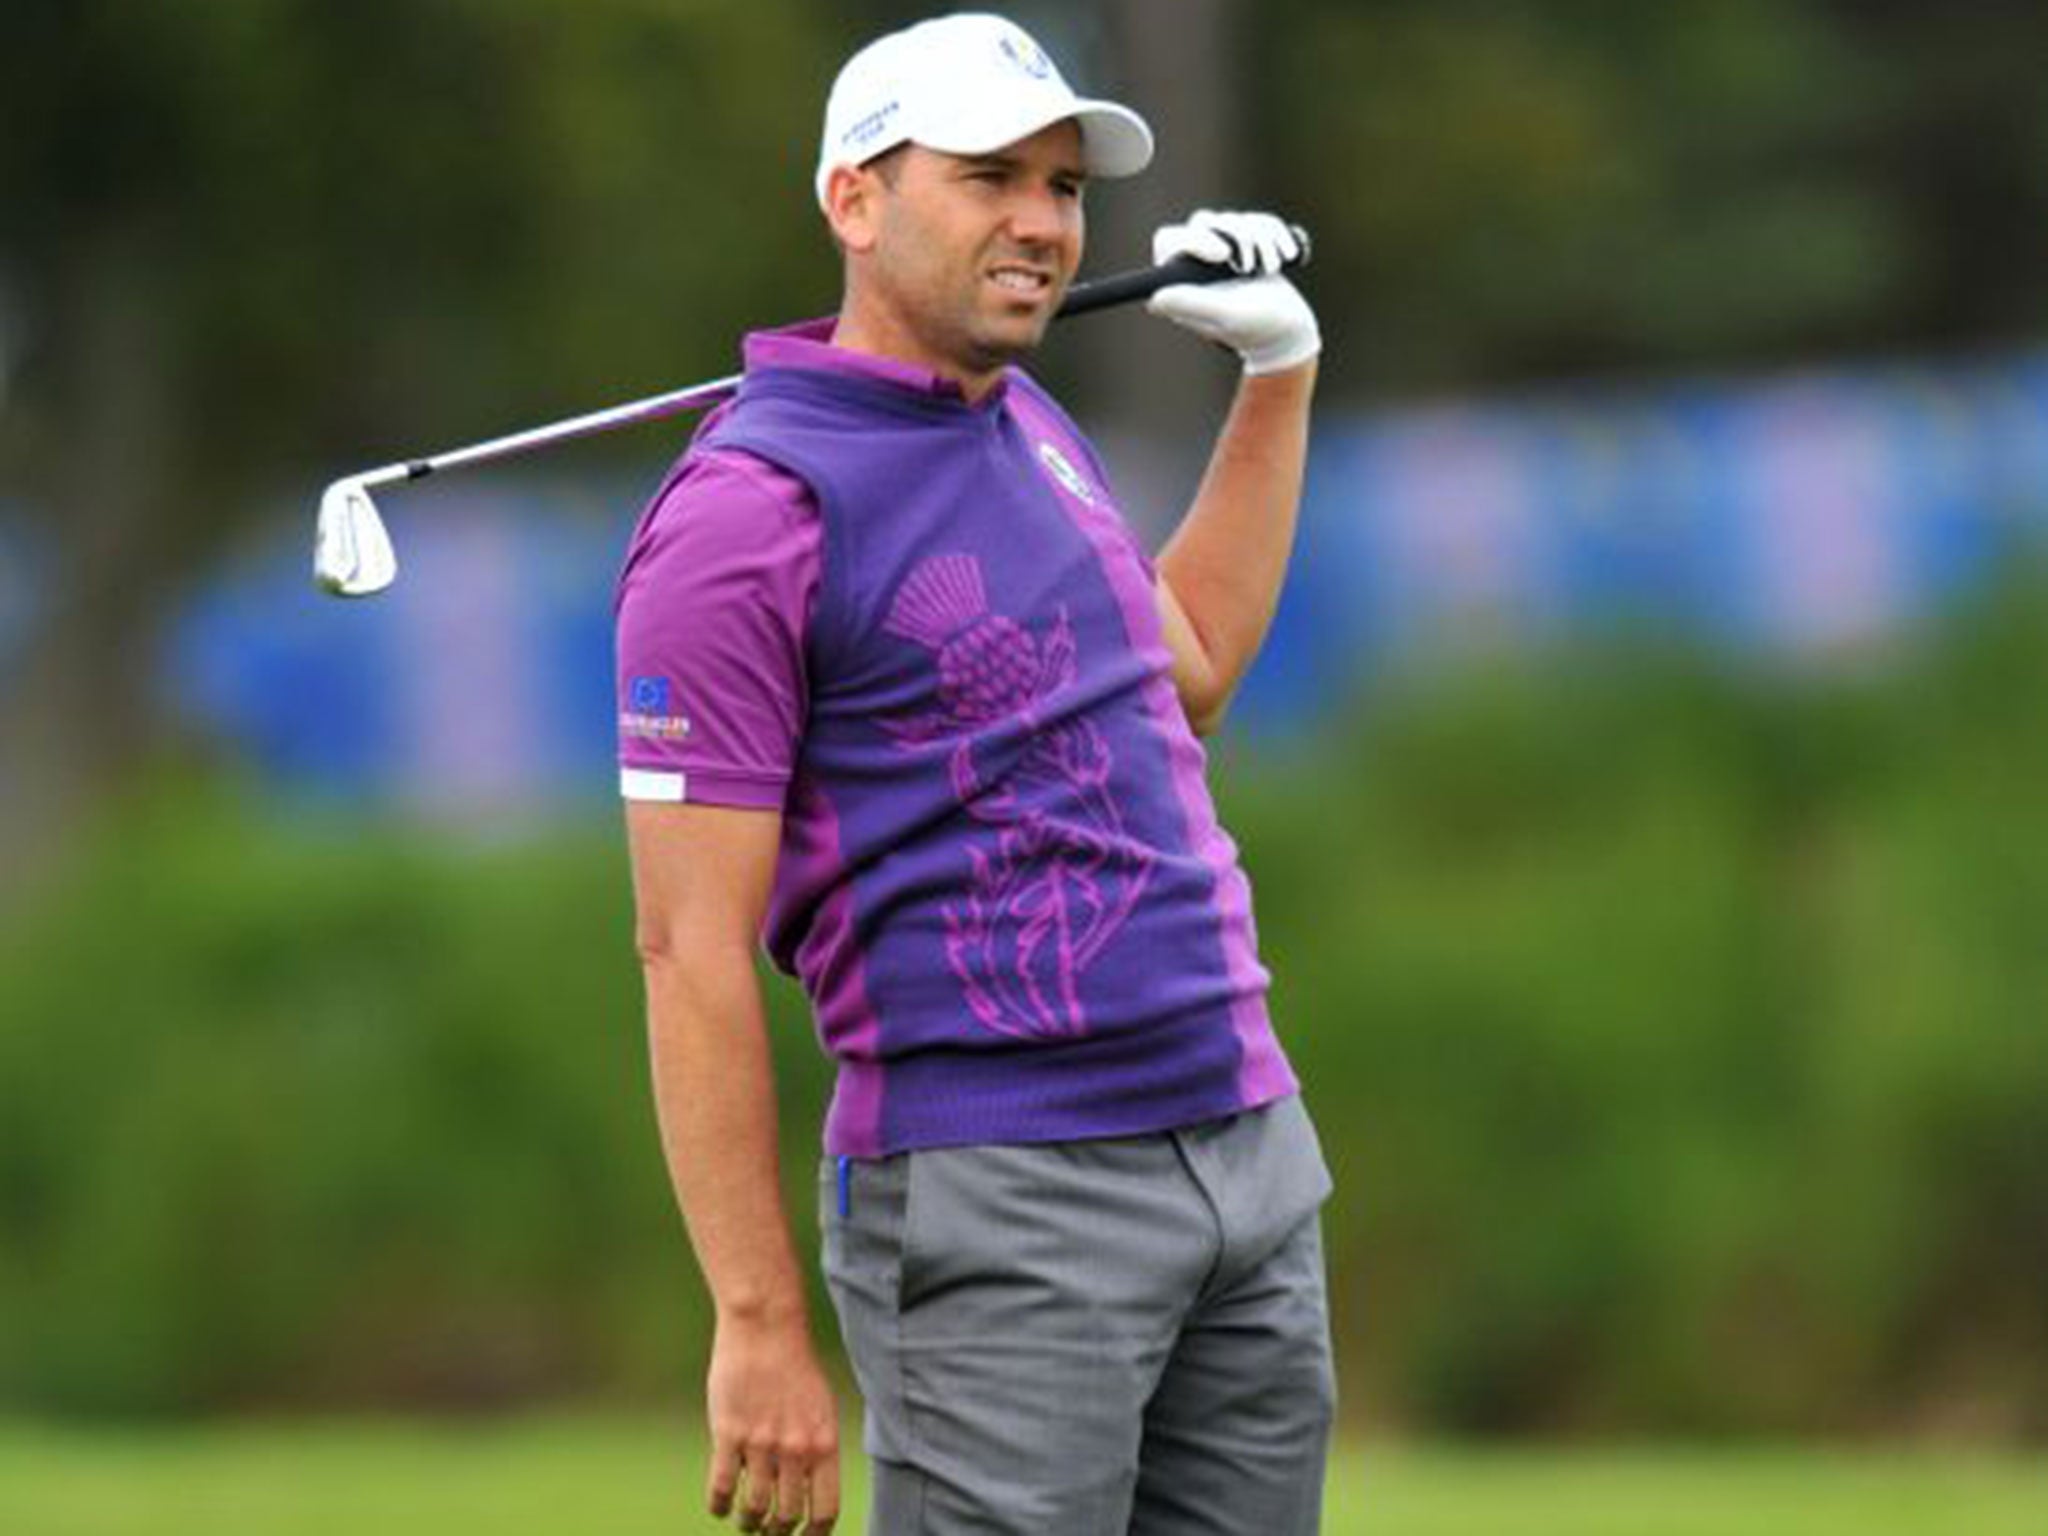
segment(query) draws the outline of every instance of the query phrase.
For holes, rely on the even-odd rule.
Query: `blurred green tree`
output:
[[[1276,0],[1261,11],[1254,111],[1274,195],[1301,209],[1319,234],[1318,298],[1332,322],[1331,380],[1384,392],[1465,389],[1533,377],[1780,364],[1809,357],[1984,344],[2048,330],[2048,301],[2023,258],[2048,212],[2048,89],[2034,63],[2048,54],[2048,10],[1972,0],[1946,7],[1763,0],[1648,6],[1601,0],[1524,7],[1476,0],[1380,0],[1367,6]]]
[[[2048,1442],[2048,950],[2040,941],[2048,897],[2048,603],[2038,582],[1954,623],[1900,675],[1785,687],[1638,646],[1375,691],[1371,721],[1294,764],[1265,751],[1227,776],[1224,809],[1254,878],[1277,1019],[1339,1181],[1326,1215],[1334,1323],[1352,1411],[1434,1432],[1963,1434]],[[406,826],[293,822],[218,783],[165,784],[105,820],[22,925],[0,930],[0,1414],[503,1405],[573,1395],[674,1402],[696,1391],[710,1330],[658,1155],[616,822],[482,848]],[[790,1207],[810,1250],[827,1064],[791,985],[769,991]]]
[[[831,298],[830,254],[807,201],[808,139],[789,125],[812,118],[838,51],[822,6],[799,0],[732,6],[704,0],[226,0],[193,8],[135,0],[27,0],[12,8],[0,86],[11,128],[0,140],[0,294],[22,319],[0,440],[7,486],[38,513],[50,546],[51,609],[9,709],[25,726],[0,738],[0,847],[130,754],[144,733],[149,641],[163,606],[242,524],[268,506],[305,504],[329,471],[468,438],[728,367],[738,329]]]

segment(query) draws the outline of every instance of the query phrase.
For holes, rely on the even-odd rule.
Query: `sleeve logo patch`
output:
[[[627,691],[627,708],[619,716],[620,734],[660,740],[679,740],[690,735],[691,727],[687,717],[672,710],[669,679],[657,676],[636,676],[630,680]]]

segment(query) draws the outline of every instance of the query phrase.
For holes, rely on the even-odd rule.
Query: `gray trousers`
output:
[[[1305,1109],[1295,1097],[1244,1115],[1159,1135],[1054,1144],[943,1148],[824,1167],[820,1181],[825,1272],[866,1407],[864,1444],[874,1470],[870,1536],[949,1536],[967,1532],[1046,1536],[1310,1536],[1317,1530],[1334,1392],[1318,1209],[1331,1185]]]

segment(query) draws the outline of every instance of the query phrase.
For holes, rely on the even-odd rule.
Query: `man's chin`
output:
[[[1005,316],[992,320],[979,328],[974,339],[978,349],[997,366],[1014,361],[1036,350],[1042,342],[1052,316],[1051,308],[1036,313]]]

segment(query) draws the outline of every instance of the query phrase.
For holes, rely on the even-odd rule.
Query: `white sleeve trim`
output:
[[[678,771],[657,771],[625,767],[620,772],[620,791],[622,798],[629,800],[672,803],[683,803],[686,798],[686,775]]]

